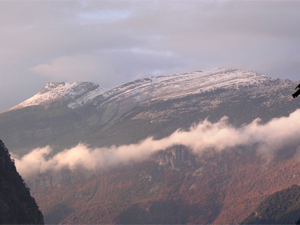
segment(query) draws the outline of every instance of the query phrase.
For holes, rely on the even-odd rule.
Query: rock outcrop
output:
[[[14,164],[14,160],[11,160],[10,155],[7,149],[2,141],[0,139],[0,224],[43,224],[43,216],[36,203],[35,199],[31,197],[29,189],[26,186],[22,178],[18,173]]]

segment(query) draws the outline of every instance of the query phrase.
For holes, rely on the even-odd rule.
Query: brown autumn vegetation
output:
[[[110,223],[128,224],[137,223],[151,224],[156,223],[199,223],[212,223],[216,224],[239,223],[252,213],[259,204],[271,194],[295,184],[300,184],[300,163],[295,157],[280,159],[267,160],[256,155],[254,149],[233,149],[221,153],[209,152],[201,156],[194,156],[192,161],[188,158],[177,162],[172,166],[167,163],[159,165],[155,159],[95,173],[74,172],[60,177],[64,182],[53,183],[51,187],[47,185],[34,186],[36,181],[32,180],[29,182],[32,188],[33,194],[44,214],[46,223],[87,223],[91,224]]]

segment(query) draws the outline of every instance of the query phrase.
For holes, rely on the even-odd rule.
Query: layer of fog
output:
[[[146,159],[156,152],[166,149],[175,145],[183,145],[190,149],[196,154],[200,154],[206,150],[220,151],[234,147],[255,145],[257,150],[257,154],[269,158],[280,149],[293,143],[299,143],[300,135],[300,110],[296,110],[287,117],[275,118],[265,124],[260,124],[259,118],[250,123],[239,128],[235,128],[228,124],[226,116],[214,124],[206,120],[192,127],[187,131],[177,130],[168,137],[159,140],[155,140],[150,137],[137,144],[118,146],[113,146],[105,148],[90,148],[86,145],[80,144],[73,148],[64,150],[52,157],[51,154],[52,149],[49,147],[35,149],[31,152],[21,158],[17,156],[13,155],[17,169],[23,177],[48,171],[56,171],[64,168],[68,168],[72,170],[79,166],[91,171],[94,170],[105,169],[133,162],[138,162]]]

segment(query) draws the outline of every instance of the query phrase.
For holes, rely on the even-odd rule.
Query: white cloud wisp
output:
[[[200,154],[207,150],[211,149],[219,152],[229,148],[256,145],[258,155],[269,157],[273,156],[278,150],[288,146],[300,146],[300,110],[296,110],[287,117],[275,118],[265,124],[260,124],[258,119],[247,125],[237,128],[230,126],[227,121],[226,117],[215,123],[206,120],[191,128],[187,131],[177,130],[168,137],[159,140],[155,140],[151,137],[144,140],[137,144],[118,146],[114,146],[103,148],[90,148],[83,144],[79,144],[73,148],[64,150],[51,157],[51,147],[35,149],[28,154],[20,158],[13,155],[17,169],[24,178],[29,177],[31,175],[41,173],[48,171],[57,171],[63,168],[67,168],[73,170],[79,166],[89,171],[105,169],[134,162],[138,162],[146,159],[156,152],[167,149],[175,145],[183,145],[189,148],[196,154]]]

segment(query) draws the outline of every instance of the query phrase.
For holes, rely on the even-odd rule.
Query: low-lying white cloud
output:
[[[73,170],[79,166],[88,170],[95,170],[104,169],[133,162],[138,162],[146,159],[156,152],[167,149],[175,145],[183,145],[189,148],[196,154],[201,154],[203,151],[211,149],[215,151],[221,151],[230,148],[241,146],[246,146],[257,145],[257,154],[269,157],[273,155],[276,151],[292,144],[295,146],[300,145],[300,110],[296,110],[287,117],[275,118],[265,124],[260,124],[259,119],[254,120],[252,123],[243,126],[239,128],[235,128],[228,123],[226,117],[215,123],[206,120],[196,125],[191,127],[188,131],[178,130],[169,136],[159,140],[154,140],[151,136],[137,144],[118,146],[114,146],[103,148],[90,148],[84,144],[79,144],[73,148],[64,150],[51,157],[52,148],[48,147],[35,149],[27,155],[20,157],[13,155],[17,169],[23,177],[27,177],[33,174],[43,173],[47,171],[57,171],[63,168],[67,168]]]

